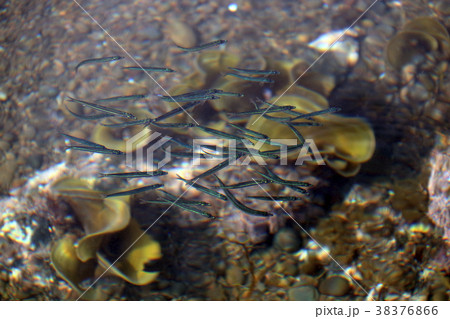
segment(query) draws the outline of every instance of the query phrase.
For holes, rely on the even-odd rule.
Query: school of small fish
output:
[[[289,146],[269,140],[268,136],[238,125],[227,122],[228,126],[234,128],[235,132],[231,133],[194,123],[169,123],[163,122],[206,101],[228,97],[243,97],[242,93],[228,92],[213,88],[172,96],[157,95],[161,101],[176,103],[180,106],[155,118],[138,119],[135,115],[122,111],[117,107],[106,106],[101,104],[142,99],[148,95],[133,95],[108,97],[91,102],[68,97],[67,101],[94,110],[95,114],[79,114],[72,111],[66,106],[67,110],[78,119],[85,120],[123,119],[117,123],[101,122],[101,125],[110,127],[151,126],[169,129],[190,128],[199,130],[206,134],[235,142],[236,148],[221,147],[222,155],[228,157],[222,162],[189,180],[177,175],[178,179],[187,185],[211,197],[230,202],[239,210],[250,215],[268,218],[272,213],[253,209],[240,202],[230,190],[273,183],[281,185],[304,196],[309,196],[307,189],[312,186],[305,182],[282,179],[266,166],[253,170],[260,178],[233,184],[227,185],[216,175],[219,171],[229,166],[232,161],[248,156],[256,155],[265,158],[277,159],[280,150],[260,151],[252,147],[255,141],[282,147],[290,153],[303,147],[304,138],[295,126],[318,126],[313,117],[328,113],[338,112],[340,108],[334,107],[321,111],[305,114],[294,111],[294,106],[279,106],[260,100],[254,101],[255,109],[251,111],[235,113],[225,113],[229,119],[249,117],[253,115],[259,115],[286,125],[295,133],[300,143],[294,146]],[[141,200],[142,203],[168,205],[212,219],[218,218],[197,206],[210,207],[208,202],[189,200],[163,190],[164,184],[155,183],[142,187],[103,195],[106,197],[123,196],[152,191],[158,193],[157,200]],[[121,156],[126,155],[122,151],[108,148],[96,143],[60,132],[66,138],[75,144],[67,147],[67,149],[108,155]],[[269,77],[280,73],[276,70],[260,70],[229,67],[233,72],[228,72],[223,76],[232,76],[243,80],[271,84],[275,81]],[[166,175],[166,171],[157,170],[145,172],[136,171],[126,172],[100,173],[99,178],[151,178]],[[170,153],[175,157],[186,157],[203,156],[214,157],[214,153],[195,153],[193,146],[174,137],[170,140],[186,151],[175,150]],[[177,71],[166,67],[141,66],[126,66],[121,68],[130,72],[135,71],[173,73]],[[257,195],[248,197],[255,200],[268,201],[299,201],[302,197],[290,196],[280,196],[264,194],[264,196]],[[75,68],[76,73],[83,66],[90,64],[111,62],[123,59],[120,55],[110,57],[92,58],[80,62]],[[186,54],[226,44],[228,40],[219,40],[189,48],[177,47]],[[212,174],[219,185],[206,187],[197,182]],[[218,147],[205,145],[204,148],[212,152],[218,151]],[[268,115],[275,112],[283,112],[287,117],[279,117]],[[298,120],[307,120],[299,123]]]

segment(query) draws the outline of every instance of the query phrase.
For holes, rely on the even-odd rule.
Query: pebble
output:
[[[154,23],[139,31],[139,35],[140,35],[145,38],[147,38],[154,41],[162,38],[162,34],[160,28],[160,26],[156,23]]]
[[[229,285],[234,286],[239,286],[243,284],[244,282],[244,275],[241,268],[235,265],[230,265],[226,270],[226,280]]]
[[[0,162],[1,160],[1,156],[2,154],[5,155],[1,152],[4,151],[8,151],[10,147],[10,144],[7,142],[3,140],[0,140]]]
[[[349,281],[345,278],[341,276],[332,276],[327,278],[320,283],[319,288],[320,293],[327,295],[334,296],[342,296],[346,294],[349,290],[350,286]]]
[[[274,246],[279,249],[290,253],[297,251],[300,249],[302,242],[301,238],[300,238],[298,233],[294,230],[290,228],[283,228],[275,235],[274,242]]]
[[[58,89],[52,86],[44,84],[39,89],[39,93],[40,95],[45,97],[52,98],[56,97],[58,95],[59,91]]]
[[[319,294],[316,288],[312,286],[303,286],[299,287],[295,287],[288,290],[288,296],[290,301],[317,301],[319,298]]]
[[[6,101],[7,99],[7,94],[2,90],[0,90],[0,101]]]
[[[66,70],[64,65],[63,62],[57,59],[55,59],[53,63],[53,71],[55,76],[59,76],[65,72],[65,70]]]
[[[167,31],[171,40],[177,45],[183,47],[194,47],[197,43],[197,38],[194,30],[192,27],[185,23],[175,19],[170,19]]]

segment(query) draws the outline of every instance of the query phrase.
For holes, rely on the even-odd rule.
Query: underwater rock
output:
[[[450,53],[450,37],[446,29],[437,19],[430,17],[419,17],[408,22],[404,25],[402,31],[393,37],[389,42],[386,49],[386,55],[388,63],[395,69],[399,71],[406,65],[410,63],[416,64],[427,60],[427,54],[431,53],[435,56],[442,55],[441,59],[448,57]]]
[[[197,38],[196,34],[194,30],[191,26],[186,23],[176,19],[172,18],[173,19],[168,19],[167,30],[170,38],[177,46],[186,47],[186,48],[190,47],[194,47],[197,43]]]
[[[135,285],[147,285],[155,280],[159,273],[155,271],[144,271],[144,268],[162,257],[159,243],[152,239],[150,235],[141,230],[139,225],[133,218],[127,227],[120,232],[107,236],[104,245],[102,245],[101,250],[97,252],[97,257],[100,265],[107,269],[111,273]]]
[[[319,300],[319,294],[316,288],[312,286],[299,286],[301,287],[296,287],[288,289],[288,296],[290,301],[315,301]]]
[[[75,247],[75,240],[71,236],[67,236],[54,243],[51,252],[51,257],[52,265],[55,269],[58,275],[64,279],[72,288],[80,294],[84,293],[86,291],[80,285],[85,281],[94,277],[96,264],[95,260],[84,262],[78,259]],[[85,299],[96,300],[103,299],[99,291],[95,289],[91,289],[84,295]]]
[[[110,273],[136,285],[145,285],[155,280],[159,272],[149,272],[143,271],[146,265],[162,257],[159,244],[141,230],[137,222],[130,218],[129,196],[110,198],[104,198],[102,193],[93,189],[88,181],[69,178],[64,178],[53,184],[53,189],[68,201],[75,213],[83,228],[85,235],[76,242],[68,237],[61,238],[52,247],[52,263],[60,275],[78,292],[84,292],[79,283],[87,279],[91,279],[98,265],[105,269]],[[95,295],[94,300],[99,296]]]
[[[276,233],[274,240],[274,246],[286,252],[287,252],[291,253],[299,250],[301,246],[302,243],[301,238],[298,233],[296,233],[293,229],[289,228],[283,228]]]
[[[407,64],[414,62],[415,58],[417,62],[418,62],[424,59],[426,53],[434,51],[438,49],[438,41],[432,36],[426,33],[419,31],[405,31],[398,34],[391,39],[387,47],[387,59],[390,65],[397,70],[401,70],[401,68]]]
[[[230,265],[226,270],[226,282],[231,286],[240,286],[244,284],[245,278],[242,268],[236,265]]]
[[[331,276],[322,281],[319,286],[319,292],[326,295],[335,296],[342,296],[346,294],[349,290],[350,286],[349,281],[345,278],[341,276]]]
[[[326,114],[315,118],[322,126],[306,126],[297,128],[305,139],[312,139],[320,154],[328,165],[337,172],[342,175],[347,177],[356,175],[359,171],[361,164],[370,160],[375,150],[375,136],[373,130],[363,119],[346,117],[332,114]],[[272,120],[257,116],[253,116],[249,121],[247,127],[248,128],[267,135],[272,139],[294,139],[298,141],[297,137],[291,129],[285,125]],[[285,95],[278,99],[275,98],[269,102],[277,101],[277,105],[292,105],[297,107],[293,110],[306,113],[322,110],[323,108],[319,106],[309,99],[295,95]],[[264,145],[260,151],[276,149],[273,146]],[[299,154],[294,152],[287,156],[290,159],[296,159]],[[279,112],[270,115],[282,117],[287,115]],[[317,161],[312,161],[311,164],[317,164]]]
[[[429,178],[428,185],[429,200],[428,211],[427,213],[430,218],[437,226],[443,230],[445,240],[447,241],[447,245],[450,245],[450,164],[450,147],[447,148],[436,146],[432,153],[430,164],[431,164],[431,174]]]

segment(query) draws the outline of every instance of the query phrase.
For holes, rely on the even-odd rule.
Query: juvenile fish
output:
[[[197,125],[193,123],[163,123],[151,121],[150,124],[161,128],[189,128],[194,127]]]
[[[225,201],[227,201],[227,197],[213,190],[201,185],[196,183],[197,182],[187,180],[177,175],[177,179],[178,179],[184,182],[188,185],[206,194],[222,200]]]
[[[143,178],[161,176],[169,174],[167,173],[169,172],[158,170],[155,171],[143,172],[132,172],[112,173],[99,173],[99,177],[124,178]]]
[[[74,150],[83,151],[87,152],[104,154],[109,155],[125,155],[125,153],[119,150],[110,149],[106,148],[102,148],[89,146],[69,146],[65,149],[70,149]]]
[[[111,124],[105,123],[99,123],[103,126],[110,127],[125,127],[139,125],[144,125],[146,126],[150,124],[153,120],[154,119],[147,118],[146,119],[136,120],[137,121],[132,121],[117,123],[109,123]]]
[[[135,100],[142,99],[147,97],[147,95],[137,94],[139,95],[134,95],[118,96],[107,98],[95,100],[96,103],[106,102],[121,101]]]
[[[179,201],[172,200],[165,198],[162,199],[168,202],[168,203],[178,207],[184,210],[195,213],[208,218],[211,219],[215,219],[216,217],[202,210],[196,208],[189,205],[184,204],[179,202]]]
[[[181,94],[174,96],[171,97],[175,98],[179,98],[188,97],[199,96],[214,95],[214,94],[218,95],[221,93],[223,93],[223,90],[217,89],[201,89],[203,90],[198,90],[182,94]]]
[[[291,181],[282,179],[277,176],[269,170],[266,167],[267,174],[257,171],[256,172],[260,175],[270,180],[274,183],[278,184],[283,185],[305,195],[309,195],[308,191],[300,187],[308,187],[312,186],[311,184],[303,182],[297,181]]]
[[[244,97],[244,94],[235,92],[228,92],[223,91],[215,93],[216,95],[221,96],[227,96],[240,97]]]
[[[216,46],[220,45],[225,44],[229,41],[226,40],[217,40],[212,42],[200,45],[195,47],[187,48],[181,47],[177,45],[178,48],[184,51],[189,52],[195,52],[199,51]]]
[[[202,96],[198,95],[194,95],[192,96],[183,96],[179,97],[175,96],[160,96],[160,99],[167,102],[171,103],[172,102],[186,102],[205,101],[219,99],[219,97],[215,95],[204,95]]]
[[[197,206],[211,206],[211,204],[206,202],[189,200],[176,196],[167,192],[163,190],[159,190],[159,192],[161,192],[166,195],[169,199],[174,200],[176,200],[182,204]]]
[[[230,126],[236,129],[246,133],[251,136],[252,136],[252,138],[266,139],[270,138],[266,135],[243,127],[239,126],[232,123],[226,123]]]
[[[190,109],[200,104],[200,102],[196,101],[191,101],[193,102],[189,102],[162,115],[158,117],[153,120],[154,122],[158,122],[174,116],[182,112],[185,112]]]
[[[294,120],[311,117],[322,115],[322,114],[333,113],[341,111],[342,109],[338,107],[330,107],[330,108],[318,111],[300,115],[292,119],[293,120]]]
[[[259,200],[272,201],[296,201],[303,200],[303,198],[291,196],[247,196],[250,198]]]
[[[110,56],[112,57],[107,57],[88,59],[81,62],[75,67],[75,71],[77,72],[80,66],[81,67],[83,65],[97,63],[109,62],[116,61],[123,59],[125,57],[117,56]]]
[[[227,113],[226,112],[227,116],[238,117],[246,117],[251,115],[255,115],[269,113],[280,112],[284,111],[291,110],[295,107],[293,106],[273,106],[275,107],[267,108],[258,108],[260,109],[250,111],[233,113]]]
[[[243,139],[241,138],[243,137],[232,134],[224,132],[210,128],[204,126],[198,125],[195,127],[209,134],[220,137],[228,139],[241,140]]]
[[[154,67],[148,66],[148,67],[130,66],[125,66],[127,67],[122,67],[122,69],[133,70],[145,71],[152,72],[164,72],[168,73],[177,72],[174,70],[169,68],[161,67]]]
[[[228,68],[237,72],[249,74],[260,75],[276,75],[281,73],[279,71],[271,70],[264,70],[250,69],[246,69],[230,67]]]
[[[303,145],[305,141],[305,140],[302,134],[290,123],[286,123],[287,125],[293,132],[296,136],[299,141],[300,144]]]
[[[68,97],[68,101],[78,103],[101,112],[114,115],[117,116],[132,119],[137,119],[133,114],[125,112],[108,107],[93,103],[72,98],[73,97]]]
[[[154,184],[152,185],[151,185],[134,189],[125,191],[108,194],[104,196],[105,198],[121,196],[131,195],[143,192],[160,188],[164,186],[163,184]]]
[[[97,120],[115,116],[116,115],[108,114],[104,114],[106,113],[101,114],[87,115],[82,114],[78,114],[72,111],[65,105],[64,105],[69,113],[70,113],[77,118],[84,120]]]
[[[249,214],[250,215],[264,217],[272,216],[272,214],[267,212],[256,210],[246,206],[239,201],[234,196],[228,189],[222,187],[226,187],[226,186],[214,173],[214,175],[219,183],[220,187],[222,188],[225,193],[227,198],[233,203],[233,205],[245,213]]]
[[[200,201],[187,201],[179,199],[178,202],[182,204],[194,206],[206,206],[210,207],[212,205],[208,203]],[[165,205],[169,205],[172,203],[167,200],[162,199],[160,200],[144,200],[140,202],[144,203],[153,204]]]
[[[225,76],[230,75],[244,80],[256,82],[267,83],[274,83],[275,81],[269,78],[263,77],[257,77],[247,76],[240,74],[229,72],[224,75]]]
[[[211,175],[221,170],[230,165],[230,160],[228,157],[226,160],[222,162],[208,170],[193,178],[191,181],[206,177],[207,176]]]
[[[62,135],[71,140],[88,146],[97,148],[106,149],[106,147],[102,145],[96,143],[83,139],[72,136],[64,133],[60,132]]]
[[[213,186],[214,188],[225,189],[236,189],[249,187],[259,185],[272,183],[273,182],[267,179],[261,179],[259,180],[255,180],[244,182],[233,184],[225,186]]]

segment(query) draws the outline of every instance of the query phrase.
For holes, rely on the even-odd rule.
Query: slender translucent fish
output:
[[[285,186],[304,195],[309,196],[309,192],[306,190],[300,187],[292,185],[287,185]]]
[[[244,127],[239,126],[228,122],[227,124],[232,127],[243,132],[247,133],[252,136],[253,136],[253,138],[267,139],[269,138],[267,135],[251,130]]]
[[[177,45],[178,48],[184,51],[189,52],[195,52],[199,51],[216,46],[220,45],[225,44],[229,41],[226,40],[217,40],[212,42],[200,45],[195,47],[187,48],[181,47]]]
[[[256,172],[265,178],[266,178],[277,184],[283,185],[305,195],[309,195],[308,191],[300,187],[307,187],[311,186],[311,184],[297,181],[290,181],[282,179],[277,176],[271,172],[266,168],[266,171],[271,173],[265,174],[261,172],[257,171]]]
[[[246,154],[260,156],[266,158],[279,159],[279,155],[273,154],[277,152],[268,153],[267,151],[265,152],[261,152],[258,150],[251,148],[247,148],[237,147],[233,149],[229,149],[228,147],[221,147],[223,154],[229,154],[236,153],[237,156],[240,157],[244,156]],[[216,146],[212,145],[204,145],[201,147],[206,148],[215,151],[216,151]],[[209,153],[208,153],[206,154],[213,155]]]
[[[305,140],[302,134],[292,125],[290,124],[292,123],[286,123],[287,125],[293,132],[296,136],[300,143],[301,144],[303,145],[305,141]]]
[[[239,68],[229,67],[229,69],[242,73],[252,74],[259,75],[276,75],[281,73],[279,71],[271,70],[265,70],[249,69],[245,69]]]
[[[182,204],[194,206],[211,206],[211,204],[206,202],[198,201],[193,201],[183,200],[179,199],[178,202]],[[171,203],[166,200],[143,200],[142,203],[157,204],[166,205],[170,205]]]
[[[304,200],[303,198],[291,196],[247,196],[250,198],[259,200],[272,201],[295,201]]]
[[[100,63],[116,61],[123,59],[125,57],[117,56],[110,56],[112,57],[107,57],[88,59],[81,62],[75,67],[75,71],[77,72],[80,66],[81,67],[83,65],[96,63]]]
[[[200,104],[200,102],[196,101],[191,101],[193,102],[189,102],[162,115],[158,117],[153,120],[154,122],[158,122],[166,119],[176,115],[184,111],[185,112],[190,109]]]
[[[303,118],[318,116],[324,114],[333,113],[341,111],[342,109],[338,107],[330,107],[330,108],[318,111],[300,115],[292,119],[293,120],[295,120]]]
[[[262,115],[262,116],[267,119],[275,121],[281,123],[289,122],[294,118],[292,117],[276,117],[268,115],[267,112]]]
[[[69,146],[65,149],[69,149],[81,151],[96,153],[111,155],[125,155],[125,153],[119,150],[110,149],[106,148],[93,147],[87,146]]]
[[[167,173],[169,172],[158,170],[155,171],[143,172],[131,172],[111,173],[99,173],[99,177],[124,178],[143,178],[161,176],[169,174]]]
[[[147,97],[147,95],[137,94],[139,95],[134,95],[118,96],[107,98],[95,100],[96,103],[106,102],[121,101],[125,101],[142,99]]]
[[[164,123],[151,121],[150,124],[161,128],[189,128],[197,126],[195,125],[197,124],[191,123]]]
[[[224,188],[222,188],[226,186],[214,173],[214,175],[225,193],[227,198],[233,203],[233,205],[245,213],[249,214],[250,215],[264,217],[272,216],[272,214],[267,212],[256,210],[246,206],[239,201],[234,196],[228,189]]]
[[[198,90],[186,93],[173,96],[171,97],[176,98],[180,98],[198,96],[208,96],[216,94],[217,95],[224,92],[223,90],[217,89],[201,89],[203,90]],[[163,96],[166,97],[168,96]]]
[[[106,147],[102,145],[96,143],[83,139],[72,136],[64,133],[60,132],[62,135],[71,140],[79,143],[82,144],[92,147],[100,148],[102,149],[106,149]]]
[[[224,132],[210,128],[200,125],[196,125],[196,129],[197,128],[209,134],[220,137],[228,139],[242,140],[242,138],[243,137],[232,134]]]
[[[191,149],[191,151],[194,147],[190,144],[184,143],[186,142],[181,141],[176,138],[172,137],[170,140],[170,142],[173,142],[180,146],[185,147],[183,148]]]
[[[125,127],[139,125],[148,125],[154,120],[150,118],[148,118],[139,120],[125,122],[115,123],[99,123],[103,126],[110,127]]]
[[[303,144],[301,143],[298,144],[293,146],[287,146],[286,149],[286,153],[288,153],[301,149],[303,146]],[[280,149],[275,149],[277,150],[273,150],[263,151],[259,153],[261,154],[267,155],[272,154],[276,154],[280,152]],[[271,144],[273,142],[268,142],[271,145],[278,146],[280,145],[275,145],[275,143]]]
[[[226,112],[227,116],[236,117],[246,117],[252,115],[256,115],[266,113],[280,112],[288,110],[291,110],[295,107],[291,106],[273,106],[275,107],[267,108],[258,108],[260,109],[250,111],[233,113],[227,113]]]
[[[198,179],[203,178],[207,176],[211,175],[221,170],[230,165],[230,160],[228,157],[226,160],[222,162],[208,170],[195,177],[190,180],[192,181]]]
[[[165,96],[160,96],[160,99],[167,102],[186,102],[203,101],[219,99],[219,97],[214,95],[205,95],[201,96],[199,95],[196,95],[192,96],[179,97]]]
[[[286,124],[289,123],[294,126],[320,126],[323,124],[316,122],[293,122],[294,118],[292,117],[277,117],[271,116],[266,113],[267,114],[263,114],[263,116],[264,118],[278,122],[282,124]]]
[[[257,98],[257,101],[270,107],[265,109],[266,111],[267,109],[266,113],[271,113],[267,110],[272,110],[274,107],[277,111],[279,107],[279,111],[287,114],[297,116],[304,115],[305,113],[298,112],[294,110],[297,107],[288,105],[283,106],[279,106],[265,101],[259,98]],[[255,103],[254,103],[257,108],[258,109],[262,109]],[[311,120],[313,119],[309,118],[305,117],[305,119]]]
[[[160,188],[164,186],[163,184],[154,184],[152,185],[151,185],[134,189],[110,194],[103,196],[106,198],[112,197],[121,196],[131,195],[143,192]]]
[[[175,157],[188,158],[207,158],[216,157],[221,159],[225,158],[223,156],[206,153],[207,154],[202,153],[188,152],[183,152],[171,151],[169,154]]]
[[[293,126],[322,126],[322,124],[317,122],[290,122],[288,123],[292,125]]]
[[[68,101],[78,103],[101,112],[114,115],[117,116],[132,119],[137,119],[133,114],[125,112],[119,110],[93,103],[76,99],[72,98],[73,97],[68,97]]]
[[[108,114],[104,114],[106,113],[100,114],[90,115],[78,114],[72,111],[65,105],[64,105],[68,111],[70,113],[77,118],[84,120],[97,120],[109,117],[112,117],[116,115]]]
[[[255,180],[238,183],[225,186],[212,186],[216,189],[234,189],[245,188],[258,185],[267,184],[271,183],[273,182],[267,179],[261,179],[259,180]]]
[[[201,89],[203,90],[198,90],[178,95],[172,97],[177,98],[185,97],[202,96],[210,95],[225,96],[229,96],[242,97],[245,95],[241,93],[231,92],[226,92],[222,90],[218,89]]]
[[[297,181],[293,181],[285,180],[281,178],[271,171],[266,167],[265,168],[265,169],[268,174],[268,176],[263,176],[274,181],[275,182],[282,182],[283,184],[288,186],[289,185],[301,187],[310,187],[312,186],[310,183]]]
[[[165,198],[162,199],[167,201],[167,202],[184,210],[195,213],[208,218],[211,219],[215,219],[216,217],[202,210],[196,208],[189,205],[183,204],[178,201],[173,200]]]
[[[161,192],[167,196],[168,196],[168,198],[172,200],[176,200],[182,204],[198,206],[212,206],[210,205],[212,204],[201,201],[197,201],[189,200],[174,195],[167,192],[163,190],[159,190],[159,192]]]
[[[219,96],[225,96],[240,97],[244,97],[244,94],[235,92],[227,92],[224,91],[220,92],[214,93]]]
[[[219,193],[214,190],[210,189],[195,182],[195,184],[193,181],[189,181],[177,175],[177,178],[182,181],[194,188],[206,194],[222,200],[225,201],[227,201],[227,197],[222,194]]]
[[[152,72],[164,72],[168,73],[177,72],[174,70],[169,68],[161,67],[153,67],[149,66],[145,67],[133,66],[125,66],[127,67],[122,67],[122,69],[131,70],[145,71]]]
[[[257,77],[247,76],[235,73],[229,72],[224,75],[225,76],[230,75],[244,80],[256,82],[269,83],[274,83],[275,81],[269,78],[263,77]]]

